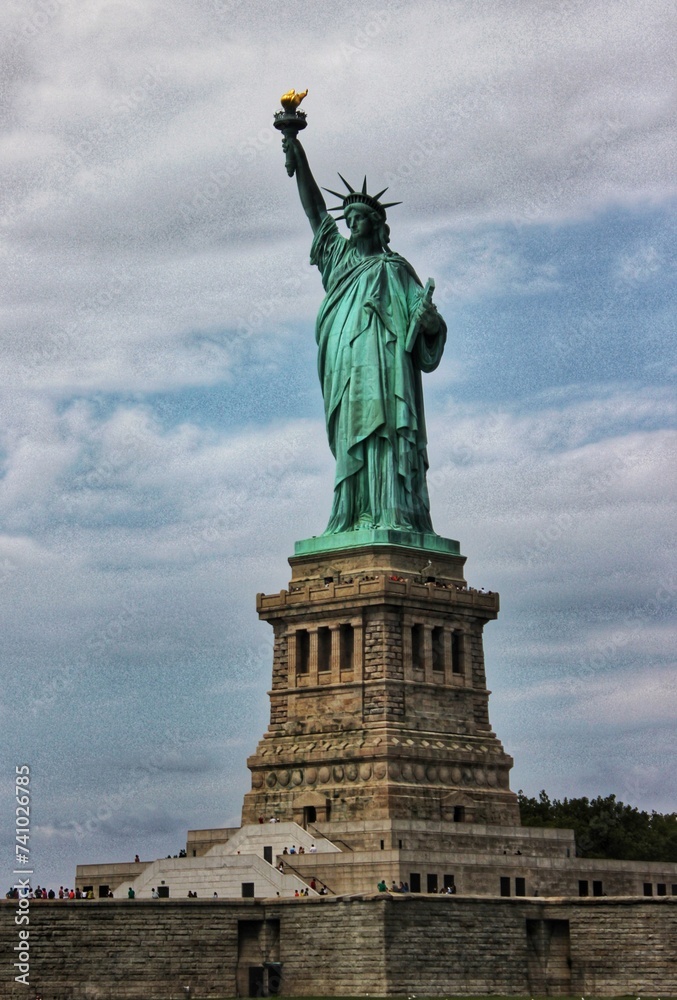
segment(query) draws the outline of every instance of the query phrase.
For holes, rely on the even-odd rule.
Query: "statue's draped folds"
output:
[[[311,262],[319,267],[326,294],[317,318],[318,368],[323,393],[329,444],[337,462],[333,508],[326,534],[366,527],[432,531],[426,481],[427,443],[420,372],[434,371],[441,358],[446,337],[446,324],[436,311],[433,322],[423,320],[425,297],[421,283],[411,265],[401,256],[386,250],[363,257],[350,240],[341,236],[334,220],[326,215],[317,229],[311,249]]]

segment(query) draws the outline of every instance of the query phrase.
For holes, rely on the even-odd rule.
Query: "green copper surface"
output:
[[[282,143],[297,178],[300,197],[314,233],[310,260],[319,268],[326,294],[317,318],[318,370],[323,394],[328,439],[336,464],[333,507],[324,537],[349,532],[355,545],[364,530],[409,532],[419,538],[433,536],[426,477],[428,462],[421,373],[433,371],[440,362],[446,338],[446,325],[432,303],[433,281],[424,288],[409,261],[390,250],[385,205],[367,191],[366,177],[360,193],[344,181],[347,191],[341,207],[351,235],[344,237],[329,214],[297,136],[287,135]]]
[[[419,549],[424,552],[451,555],[460,555],[459,541],[448,539],[431,532],[419,532],[378,528],[374,529],[363,528],[358,530],[330,533],[295,542],[295,556],[334,552],[350,548],[378,545],[394,545]]]

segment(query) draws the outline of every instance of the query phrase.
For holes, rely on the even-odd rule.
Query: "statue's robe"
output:
[[[424,290],[413,268],[402,256],[388,251],[363,258],[349,240],[340,235],[334,219],[326,216],[316,232],[311,249],[311,262],[319,267],[326,294],[317,318],[318,368],[323,393],[329,445],[336,460],[334,503],[326,534],[369,526],[432,532],[426,481],[427,444],[420,372],[432,372],[440,362],[446,338],[446,324],[435,312],[431,326],[424,329],[420,321],[424,303]]]

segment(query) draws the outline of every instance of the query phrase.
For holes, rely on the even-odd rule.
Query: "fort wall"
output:
[[[4,963],[0,976],[0,998],[23,998],[39,994],[45,1000],[139,1000],[180,998],[188,985],[192,998],[224,998],[276,990],[286,996],[513,995],[677,996],[677,898],[561,898],[537,899],[384,894],[336,897],[256,900],[156,900],[30,901],[30,988],[14,982],[13,949],[18,940],[14,900],[0,903],[0,938]]]

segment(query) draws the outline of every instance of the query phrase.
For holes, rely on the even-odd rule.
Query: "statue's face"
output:
[[[367,206],[355,205],[351,205],[346,212],[346,222],[353,238],[363,237],[369,237],[374,231],[371,211]]]

